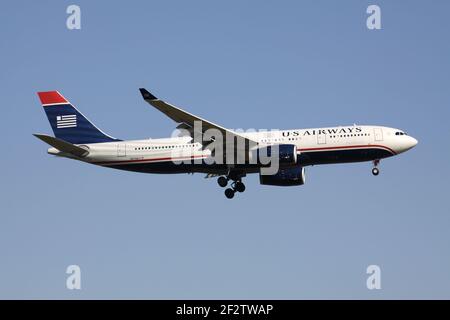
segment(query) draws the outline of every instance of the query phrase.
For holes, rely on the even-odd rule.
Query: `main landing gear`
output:
[[[380,172],[378,168],[378,164],[380,163],[380,160],[374,160],[373,162],[374,166],[372,170],[372,174],[375,176],[377,176],[379,173]]]
[[[232,199],[234,196],[236,192],[241,192],[240,193],[245,191],[245,185],[242,181],[242,176],[238,175],[230,175],[226,176],[221,176],[216,180],[220,187],[224,187],[223,188],[227,186],[229,181],[232,180],[231,187],[226,189],[225,191],[225,195],[228,199]]]

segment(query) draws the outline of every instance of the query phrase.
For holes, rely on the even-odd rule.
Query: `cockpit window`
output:
[[[395,135],[407,135],[407,133],[401,132],[395,132]]]

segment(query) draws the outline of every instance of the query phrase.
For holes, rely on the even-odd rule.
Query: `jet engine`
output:
[[[264,185],[283,186],[292,186],[303,185],[305,182],[305,167],[296,166],[295,167],[285,168],[280,168],[276,174],[272,175],[264,175],[260,173],[260,184]]]
[[[297,164],[297,150],[295,145],[291,144],[279,144],[277,145],[272,145],[259,148],[255,150],[257,161],[260,164],[266,165],[270,165],[270,162],[276,160],[278,156],[279,166],[286,166],[293,165]]]

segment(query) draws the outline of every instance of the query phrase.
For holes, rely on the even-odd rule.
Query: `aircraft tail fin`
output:
[[[57,91],[50,91],[46,92],[37,92],[52,128],[56,138],[73,144],[94,143],[120,141],[106,134],[99,129],[92,123],[67,100]]]

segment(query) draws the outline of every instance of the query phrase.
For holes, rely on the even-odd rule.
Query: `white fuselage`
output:
[[[393,128],[377,126],[362,126],[354,125],[324,128],[302,129],[240,133],[240,135],[257,142],[261,146],[280,144],[286,144],[295,145],[299,156],[299,165],[305,166],[319,164],[341,163],[365,161],[374,161],[402,153],[417,145],[417,140],[409,136],[401,130]],[[201,160],[211,156],[211,151],[202,147],[201,143],[192,143],[191,136],[170,138],[120,141],[90,144],[83,145],[90,151],[83,161],[94,164],[126,170],[154,173],[211,172],[226,170],[226,166],[208,165]],[[257,172],[254,167],[243,165],[242,170],[249,172]],[[49,154],[63,155],[56,149],[50,147]],[[192,165],[189,165],[188,159],[192,161]],[[184,162],[180,166],[180,161]]]

